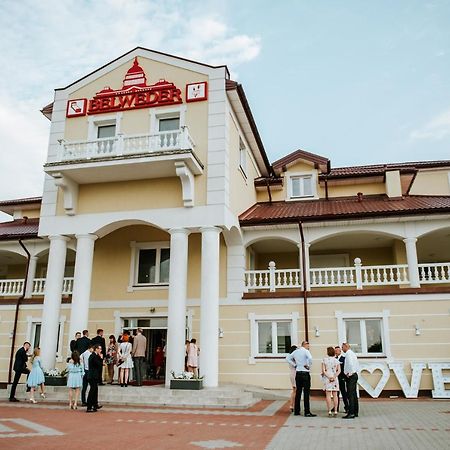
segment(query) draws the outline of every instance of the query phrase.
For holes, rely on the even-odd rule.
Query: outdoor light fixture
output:
[[[318,327],[316,326],[314,326],[315,333],[315,337],[319,337],[320,335],[320,331]]]
[[[421,335],[421,331],[418,325],[416,325],[418,324],[414,325],[415,333],[416,336],[420,336]]]
[[[157,310],[155,309],[157,308],[153,307],[151,309],[150,307],[150,312],[153,313]]]
[[[218,333],[219,338],[223,338],[224,336],[224,332],[222,328],[219,328]]]

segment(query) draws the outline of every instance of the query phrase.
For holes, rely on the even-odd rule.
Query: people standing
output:
[[[27,381],[27,386],[29,386],[31,390],[30,396],[30,400],[33,404],[37,403],[34,397],[35,390],[39,386],[41,391],[40,396],[45,400],[45,377],[42,366],[40,358],[40,349],[35,347],[33,354],[31,362],[32,362],[32,368]]]
[[[119,382],[121,387],[127,387],[129,378],[129,371],[133,366],[133,360],[131,354],[132,350],[132,346],[129,340],[129,335],[124,333],[122,337],[122,341],[119,346],[117,357],[118,355],[119,378]]]
[[[294,407],[296,391],[296,368],[289,363],[288,364],[290,371],[290,382],[292,389],[291,395],[290,398],[290,411],[292,412],[294,411]],[[296,345],[292,345],[290,349],[289,354],[291,354],[298,348]],[[287,361],[287,356],[286,359]]]
[[[134,377],[137,386],[142,386],[143,380],[145,373],[145,360],[147,344],[147,340],[143,333],[142,328],[138,328],[132,344],[132,354],[134,365]]]
[[[339,388],[343,403],[344,403],[344,410],[346,414],[348,411],[348,396],[346,386],[346,377],[344,371],[345,356],[342,353],[341,347],[337,346],[335,348],[336,359],[340,362],[340,372],[338,376]],[[339,410],[339,401],[338,403],[338,412]]]
[[[311,413],[310,408],[310,388],[311,384],[310,371],[312,364],[312,356],[309,350],[309,341],[303,341],[300,348],[297,349],[291,354],[287,358],[288,363],[292,366],[296,368],[296,393],[294,407],[294,415],[300,415],[300,402],[303,391],[304,394],[304,417],[316,417],[316,414]]]
[[[154,355],[153,362],[155,369],[155,379],[159,379],[161,369],[164,363],[164,354],[161,346],[157,346],[156,350]]]
[[[81,362],[79,353],[77,351],[73,351],[71,357],[71,359],[68,364],[67,367],[68,376],[67,381],[67,385],[69,389],[69,409],[77,409],[78,395],[79,397],[80,389],[83,385],[84,369],[83,365]]]
[[[329,416],[333,415],[337,416],[339,397],[339,389],[338,376],[340,373],[340,363],[335,357],[335,349],[332,347],[327,347],[327,356],[322,360],[321,371],[322,379],[326,396],[326,401],[328,413]]]
[[[109,342],[106,355],[105,363],[107,364],[108,372],[109,384],[113,384],[114,372],[114,367],[117,362],[117,352],[118,346],[114,335],[110,335],[109,338]]]
[[[189,340],[185,340],[185,357],[184,368],[185,372],[188,372],[187,359],[188,361],[188,354],[190,342]],[[163,355],[165,352],[165,346],[163,349]]]
[[[357,384],[358,378],[359,366],[356,354],[352,351],[349,343],[343,343],[342,348],[345,354],[344,371],[346,378],[346,386],[348,395],[349,405],[348,411],[347,415],[342,418],[346,419],[352,419],[359,416],[359,406],[357,392]]]
[[[89,392],[87,400],[87,408],[86,413],[95,412],[102,407],[98,402],[98,386],[102,379],[103,364],[103,360],[101,356],[102,349],[100,344],[96,344],[93,348],[93,351],[89,357],[89,369],[88,376],[89,388]]]
[[[88,349],[91,344],[91,340],[89,338],[89,331],[87,330],[83,330],[82,334],[84,335],[76,341],[75,350],[77,350],[80,355],[81,355]]]
[[[19,381],[22,374],[27,374],[27,375],[31,372],[27,367],[28,357],[27,353],[31,346],[30,342],[24,342],[23,346],[19,349],[17,351],[15,355],[15,359],[13,367],[15,374],[11,388],[10,392],[9,401],[12,402],[20,402],[15,396],[17,386]]]
[[[104,333],[104,329],[97,329],[97,334],[91,341],[93,346],[98,345],[102,346],[101,347],[101,356],[104,361],[106,354],[106,344],[104,336],[103,338]],[[103,373],[102,371],[102,376],[99,385],[103,385]]]
[[[73,352],[76,350],[76,344],[79,338],[80,340],[81,336],[81,332],[76,332],[73,340],[71,340],[70,345],[70,351]]]
[[[81,392],[82,406],[87,406],[86,397],[86,393],[89,383],[88,384],[89,366],[89,359],[93,351],[93,349],[92,344],[90,344],[87,350],[81,354],[81,362],[83,365],[84,370],[84,374],[82,382],[82,390]]]
[[[200,351],[200,350],[196,344],[196,339],[192,338],[189,345],[188,350],[188,355],[187,362],[188,372],[189,372],[193,373],[195,378],[199,377],[198,376],[198,358]]]

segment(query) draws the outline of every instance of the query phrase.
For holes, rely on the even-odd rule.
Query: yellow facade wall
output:
[[[441,170],[419,171],[417,174],[410,191],[410,195],[450,195],[450,171],[447,169]]]

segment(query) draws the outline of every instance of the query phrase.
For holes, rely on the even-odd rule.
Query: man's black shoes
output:
[[[305,416],[306,417],[317,417],[317,415],[315,414],[310,413],[306,413]]]
[[[89,413],[97,412],[97,410],[95,409],[87,409],[86,412]]]
[[[14,397],[15,398],[10,398],[9,401],[12,402],[17,402],[21,401],[19,400],[18,399]]]
[[[355,415],[348,414],[345,416],[343,416],[343,419],[354,419],[355,417]]]

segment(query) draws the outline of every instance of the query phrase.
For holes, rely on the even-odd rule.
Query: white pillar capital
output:
[[[51,241],[49,242],[58,241],[62,241],[69,242],[70,240],[70,238],[66,236],[62,235],[49,235],[48,238]]]
[[[211,226],[200,227],[200,231],[203,235],[203,233],[221,233],[222,231],[221,227]]]
[[[417,238],[415,237],[408,237],[404,239],[403,238],[403,242],[406,244],[415,244],[417,242]]]
[[[98,239],[98,236],[93,234],[76,234],[75,236],[77,240],[86,239],[88,239],[94,241]]]
[[[171,236],[181,234],[179,235],[184,235],[188,236],[191,232],[189,229],[180,227],[181,228],[172,228],[168,230],[168,231]]]

